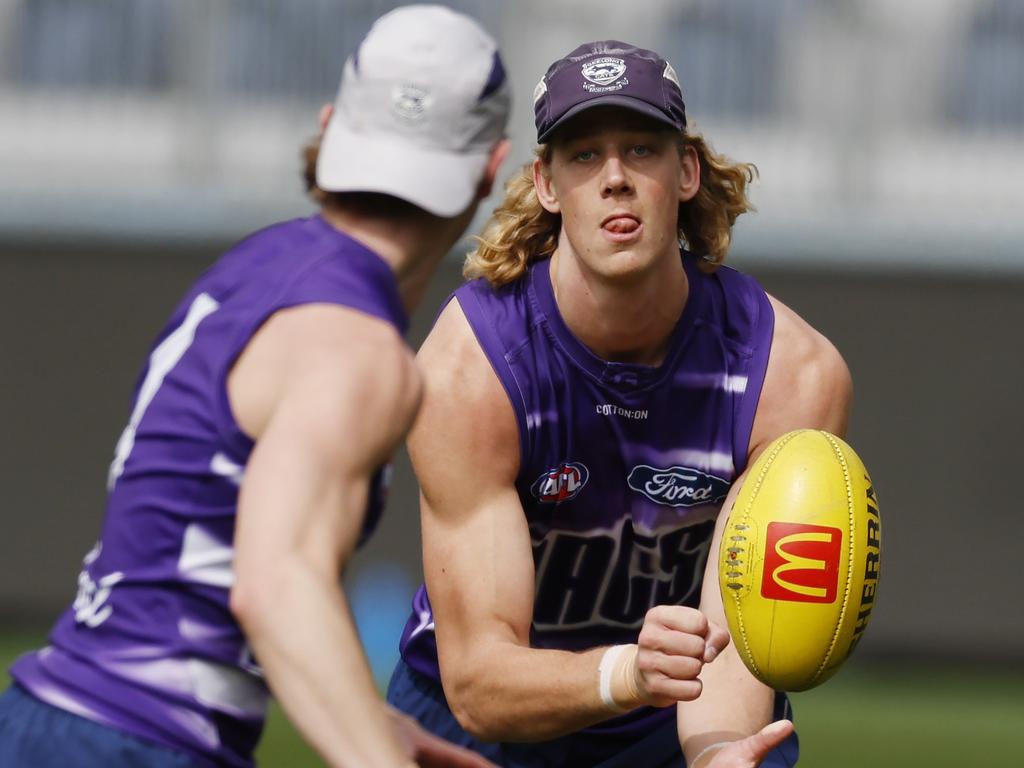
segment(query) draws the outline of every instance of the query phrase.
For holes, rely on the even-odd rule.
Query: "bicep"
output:
[[[515,485],[519,461],[519,437],[512,406],[455,302],[443,313],[418,357],[425,380],[424,405],[408,443],[421,491],[425,578],[435,614],[441,667],[453,667],[470,658],[482,641],[493,640],[528,645],[533,606],[533,557],[528,527]]]
[[[436,627],[442,666],[454,665],[482,641],[510,642],[522,646],[528,645],[533,610],[534,574],[530,537],[518,498],[513,491],[472,500],[456,509],[429,501],[425,495],[421,500],[425,580],[437,620]]]
[[[306,307],[287,312],[254,343],[284,346],[285,375],[277,382],[242,481],[236,525],[236,546],[239,570],[264,568],[267,562],[283,554],[298,554],[313,566],[333,571],[354,546],[362,526],[369,480],[375,469],[386,458],[409,424],[418,396],[413,362],[394,332],[377,321],[338,307]],[[261,371],[252,368],[247,374],[258,388]]]

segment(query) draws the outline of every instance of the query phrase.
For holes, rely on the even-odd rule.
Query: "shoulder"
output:
[[[257,437],[282,402],[306,398],[322,414],[327,424],[337,412],[358,408],[369,421],[375,421],[389,433],[401,433],[408,427],[421,399],[422,381],[411,351],[395,327],[389,322],[342,305],[313,303],[276,311],[252,337],[236,363],[229,379],[229,396],[241,426],[253,437]]]
[[[290,364],[286,366],[286,378],[294,381],[311,372],[319,371],[323,375],[346,380],[345,390],[357,392],[367,397],[366,407],[372,407],[370,400],[382,401],[390,408],[401,406],[407,409],[418,402],[421,389],[421,378],[411,350],[398,330],[388,321],[346,306],[329,304],[306,304],[277,312],[268,325],[268,331],[273,325],[276,338],[271,342],[282,346]]]
[[[288,264],[293,265],[297,259],[302,259],[309,251],[316,239],[315,224],[311,218],[297,218],[274,223],[252,232],[235,243],[222,255],[221,261],[229,261],[240,259],[246,260],[262,255],[288,253]]]
[[[488,456],[488,466],[500,467],[502,472],[512,465],[518,466],[519,438],[513,409],[505,391],[467,320],[465,312],[456,296],[443,309],[417,356],[424,383],[423,407],[410,438],[410,449],[418,468],[424,461],[425,453],[437,445],[445,445],[445,455],[460,460]]]
[[[845,434],[852,397],[852,382],[849,370],[840,353],[831,342],[790,308],[776,298],[768,296],[775,318],[770,355],[750,441],[752,455],[782,433],[801,428],[824,429],[839,435]]]
[[[850,385],[850,374],[845,362],[836,347],[823,335],[784,303],[769,295],[768,299],[774,311],[775,321],[771,357],[780,365],[776,375],[801,381],[811,381],[829,389],[848,389]]]
[[[707,297],[702,303],[705,321],[719,327],[725,335],[746,346],[760,346],[769,342],[773,318],[773,309],[764,289],[755,278],[726,265],[720,265],[712,272],[693,270],[695,278],[701,281],[701,289]]]
[[[526,275],[510,283],[500,286],[494,286],[484,279],[480,278],[466,282],[455,291],[453,296],[457,299],[464,317],[477,336],[493,337],[496,342],[508,344],[521,337],[524,329],[530,325],[531,312],[527,288],[530,277]]]
[[[526,319],[517,324],[513,317],[518,313],[509,304],[516,301],[517,287],[508,286],[493,290],[485,281],[476,280],[464,284],[452,294],[451,298],[441,311],[433,327],[418,354],[419,363],[437,375],[442,375],[445,371],[470,383],[469,377],[488,379],[483,373],[493,373],[494,356],[501,357],[510,345],[510,340],[520,337],[515,326],[526,324]]]
[[[432,399],[441,402],[453,398],[469,404],[475,403],[482,406],[497,405],[502,399],[507,400],[488,359],[471,326],[457,293],[440,313],[434,326],[418,353],[417,358],[427,386],[431,389]]]

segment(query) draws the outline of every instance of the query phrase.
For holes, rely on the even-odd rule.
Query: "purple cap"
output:
[[[546,142],[555,129],[574,116],[587,109],[598,106],[618,106],[641,113],[681,131],[686,127],[685,107],[678,78],[672,66],[655,52],[613,40],[585,43],[551,65],[535,89],[534,105],[538,144]]]

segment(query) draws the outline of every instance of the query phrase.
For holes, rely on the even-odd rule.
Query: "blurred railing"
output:
[[[1024,198],[1024,0],[518,0],[465,0],[448,4],[478,17],[501,42],[515,87],[517,110],[511,132],[518,160],[527,160],[532,141],[530,93],[548,63],[584,40],[613,37],[656,48],[673,62],[682,80],[689,113],[720,151],[758,163],[763,178],[754,196],[762,213],[739,226],[736,247],[752,257],[815,258],[826,252],[839,261],[956,264],[968,248],[984,266],[1017,269]],[[194,238],[223,237],[305,209],[298,173],[298,147],[314,133],[317,106],[333,97],[344,57],[354,49],[374,18],[399,3],[356,0],[0,0],[0,237],[119,235]]]

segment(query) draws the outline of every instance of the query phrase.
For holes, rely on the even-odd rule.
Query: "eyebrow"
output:
[[[655,136],[669,136],[672,132],[671,128],[663,128],[657,125],[635,123],[631,125],[620,124],[612,126],[600,126],[584,128],[560,136],[556,134],[552,143],[556,145],[566,145],[589,140],[603,133],[611,131],[616,131],[628,134],[643,134]]]

